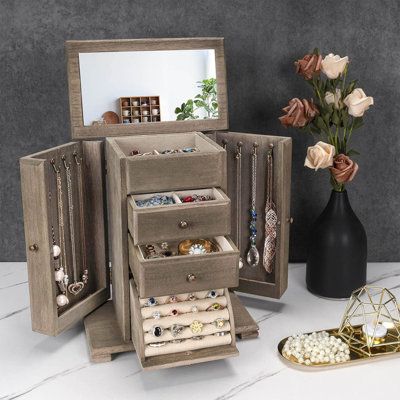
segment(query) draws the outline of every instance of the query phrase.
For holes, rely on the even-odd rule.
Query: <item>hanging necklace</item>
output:
[[[243,143],[241,141],[237,143],[237,149],[235,154],[235,158],[237,163],[236,186],[236,243],[239,250],[239,254],[241,254],[241,206],[242,204],[241,199],[242,177],[241,178],[242,172],[242,147]],[[240,255],[239,262],[239,269],[243,268],[243,261]]]
[[[59,261],[59,268],[55,272],[55,279],[61,292],[56,298],[57,305],[61,307],[65,306],[69,304],[69,300],[67,296],[67,292],[68,278],[66,262],[65,235],[64,225],[63,210],[63,199],[62,186],[61,173],[60,168],[55,166],[55,160],[52,158],[51,163],[56,174],[57,198],[58,229],[59,233],[60,248]],[[53,246],[55,241],[54,238],[54,230],[52,227],[53,239]]]
[[[267,154],[267,187],[265,211],[265,236],[263,260],[263,264],[265,269],[268,273],[272,273],[274,259],[276,250],[276,238],[277,234],[276,230],[277,224],[277,218],[276,207],[273,201],[273,145],[271,144]]]
[[[256,224],[257,220],[256,203],[256,195],[257,173],[257,152],[258,144],[253,142],[252,163],[252,168],[251,175],[252,173],[251,182],[251,207],[249,211],[250,215],[249,231],[250,231],[249,241],[250,247],[247,254],[247,263],[252,267],[257,267],[259,262],[259,254],[256,245],[257,233]]]
[[[78,277],[76,254],[75,230],[74,221],[73,193],[71,173],[71,169],[70,164],[66,162],[65,156],[62,156],[62,160],[66,171],[67,183],[67,190],[68,208],[69,222],[71,241],[72,260],[73,278],[73,282],[68,285],[68,290],[70,294],[76,295],[80,293],[84,287],[84,283],[78,280],[77,275]]]
[[[82,264],[83,268],[82,281],[84,284],[88,284],[88,277],[89,279],[88,273],[86,255],[86,236],[84,214],[85,209],[84,204],[85,195],[84,197],[84,188],[82,168],[83,159],[79,157],[75,151],[73,154],[78,171],[78,190],[79,202],[80,228],[81,244]]]

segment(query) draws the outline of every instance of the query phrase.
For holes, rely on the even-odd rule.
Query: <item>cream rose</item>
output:
[[[335,147],[325,142],[319,141],[313,146],[308,147],[307,154],[304,165],[309,168],[314,169],[316,171],[320,168],[322,169],[333,166],[333,158],[335,154]]]
[[[335,92],[335,93],[330,92],[326,92],[325,97],[325,102],[328,104],[334,104],[334,106],[337,110],[338,109],[340,108],[341,90],[337,88]]]
[[[324,57],[321,63],[321,69],[324,74],[330,79],[335,79],[339,77],[344,71],[349,61],[347,56],[342,58],[338,55],[335,55],[331,53]]]
[[[373,97],[367,96],[361,88],[357,88],[345,98],[343,102],[348,108],[348,113],[354,117],[362,117],[365,111],[369,109],[370,106],[374,104]]]

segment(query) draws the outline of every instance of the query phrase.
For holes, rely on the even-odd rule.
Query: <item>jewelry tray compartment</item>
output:
[[[222,236],[214,237],[220,248],[220,251],[211,253],[194,255],[181,255],[164,258],[150,259],[145,259],[144,255],[140,246],[134,245],[131,235],[129,235],[129,264],[137,285],[140,297],[161,296],[173,293],[181,293],[206,290],[212,287],[237,287],[239,275],[238,270],[239,254],[238,250],[230,238]]]
[[[102,141],[85,141],[70,143],[25,157],[20,159],[22,193],[31,313],[32,327],[34,331],[53,336],[60,334],[109,299],[109,276],[106,243],[104,176],[104,156]],[[69,301],[67,305],[58,308],[56,298],[60,293],[59,287],[55,280],[56,264],[53,245],[55,243],[61,247],[59,231],[60,222],[58,205],[60,192],[58,188],[56,174],[51,161],[54,160],[54,167],[61,172],[61,197],[64,211],[65,239],[64,264],[69,268],[64,270],[69,277],[69,284],[80,279],[85,263],[88,271],[88,280],[81,291],[75,295],[66,289],[66,294]],[[73,214],[69,214],[69,209],[66,170],[63,165],[63,155],[72,173],[72,194]],[[74,161],[74,153],[80,158],[82,167],[82,198],[78,193],[78,168]],[[73,271],[72,237],[75,238],[76,250],[75,259],[78,267],[76,277]],[[74,237],[70,234],[71,227],[69,217],[73,219],[75,228]],[[82,204],[83,214],[77,204]],[[80,247],[83,242],[86,247]],[[84,222],[80,219],[82,214]]]
[[[153,242],[158,242],[191,238],[196,238],[206,236],[218,236],[230,234],[231,227],[230,210],[230,200],[221,189],[213,188],[209,189],[201,189],[185,191],[181,191],[157,193],[157,195],[163,195],[175,198],[176,203],[172,204],[146,207],[138,207],[136,201],[147,199],[156,194],[135,195],[131,195],[128,201],[128,227],[135,245]],[[215,200],[208,200],[204,201],[183,203],[180,198],[195,194],[206,196],[210,196]]]
[[[240,251],[240,255],[244,265],[239,272],[240,277],[238,291],[274,298],[280,298],[287,288],[288,276],[289,232],[292,221],[290,211],[291,170],[292,150],[292,138],[268,135],[233,132],[213,132],[209,136],[227,150],[227,195],[231,201],[231,235]],[[265,214],[267,183],[267,153],[271,149],[272,145],[273,165],[273,176],[272,195],[276,208],[277,217],[276,236],[276,250],[271,273],[267,273],[263,265],[263,255],[265,236]],[[256,224],[257,234],[256,244],[260,257],[260,261],[257,267],[252,267],[247,262],[247,253],[249,249],[249,211],[251,207],[251,193],[252,155],[254,142],[258,144],[257,151],[257,187],[256,202],[257,220]],[[241,166],[242,184],[240,188],[237,187],[237,176],[238,164],[236,156],[239,142],[241,145]],[[240,217],[239,232],[238,231],[238,213]]]
[[[106,138],[107,142],[118,156],[124,170],[120,173],[125,175],[126,194],[152,193],[162,191],[180,190],[213,187],[226,187],[226,152],[218,145],[200,132],[187,132],[189,133],[144,135],[118,138]],[[139,155],[130,156],[131,150],[137,150],[143,153],[150,152],[155,149],[161,152],[168,149],[182,149],[187,147],[197,148],[196,152],[186,153]]]
[[[172,353],[146,356],[145,334],[143,327],[143,318],[141,310],[141,299],[135,285],[135,281],[131,279],[130,285],[131,318],[132,340],[143,370],[151,370],[181,366],[222,359],[229,357],[238,355],[235,336],[235,327],[232,308],[229,291],[226,289],[222,289],[227,302],[226,308],[229,316],[229,324],[230,328],[229,333],[223,336],[206,336],[201,340],[187,339],[184,343],[168,344],[174,348]],[[157,347],[153,347],[151,353],[157,354]],[[160,320],[154,319],[154,326]],[[209,316],[211,317],[215,311],[211,311]],[[163,347],[158,348],[163,350]],[[202,319],[198,317],[196,319]]]

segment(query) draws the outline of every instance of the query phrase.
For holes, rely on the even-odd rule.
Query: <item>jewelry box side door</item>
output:
[[[208,135],[227,150],[228,189],[227,193],[231,201],[232,238],[240,250],[243,266],[240,270],[240,275],[238,291],[245,292],[267,297],[280,298],[287,288],[288,280],[289,232],[291,220],[290,215],[291,164],[292,160],[292,139],[287,137],[224,131],[216,131]],[[273,186],[272,190],[277,216],[275,251],[272,272],[267,272],[263,265],[263,256],[265,237],[265,215],[267,183],[267,154],[272,149],[273,159]],[[251,192],[252,156],[255,144],[257,144],[257,192],[256,199],[257,219],[256,223],[257,231],[256,243],[260,258],[258,266],[252,268],[246,261],[249,248],[249,228],[250,220],[249,213],[251,205]],[[237,156],[239,147],[241,155],[241,162],[239,165]],[[241,183],[238,183],[238,176],[241,176]],[[236,190],[239,184],[241,191]],[[241,170],[239,175],[238,164]]]
[[[48,335],[55,336],[66,330],[102,304],[110,297],[108,255],[106,236],[104,166],[104,158],[103,143],[99,141],[92,142],[73,142],[21,158],[20,163],[22,196],[30,298],[32,330]],[[55,280],[54,246],[54,233],[57,229],[54,225],[54,220],[58,221],[56,174],[50,160],[57,159],[57,166],[61,165],[61,158],[64,154],[72,163],[74,151],[84,160],[85,211],[84,218],[86,222],[84,226],[86,249],[82,252],[88,260],[89,278],[86,290],[76,296],[72,295],[70,303],[63,311],[57,305],[57,297],[59,293],[59,287]],[[77,242],[79,246],[82,241],[82,237],[77,232]],[[78,217],[74,214],[73,218],[77,221]],[[65,208],[68,208],[66,200]]]

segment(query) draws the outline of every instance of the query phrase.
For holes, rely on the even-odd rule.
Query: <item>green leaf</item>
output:
[[[353,119],[353,130],[356,129],[360,128],[363,124],[363,117],[356,117],[354,118]]]
[[[339,126],[341,121],[340,122],[340,118],[338,114],[337,110],[335,110],[332,115],[332,121],[335,125]]]
[[[319,116],[315,118],[315,122],[317,127],[322,130],[325,131],[327,130],[326,126],[322,117]]]
[[[175,113],[178,114],[182,112],[181,108],[177,107],[175,109]]]
[[[361,154],[357,151],[353,149],[350,149],[347,153],[346,155],[350,157],[351,156],[355,155],[359,155]]]

